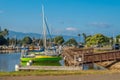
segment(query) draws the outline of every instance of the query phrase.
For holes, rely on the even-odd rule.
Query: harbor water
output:
[[[20,63],[20,57],[21,57],[20,53],[14,52],[16,53],[3,53],[1,54],[0,52],[0,72],[8,72],[15,71],[15,65],[19,65]]]

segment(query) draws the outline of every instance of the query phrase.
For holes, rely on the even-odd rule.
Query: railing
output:
[[[65,60],[67,64],[65,64],[71,66],[76,65],[74,66],[78,65],[92,63],[102,62],[106,61],[110,61],[119,60],[120,58],[120,51],[105,52],[103,53],[95,53],[94,55],[93,50],[92,48],[88,49],[65,49],[63,52],[62,56],[65,57]]]
[[[95,54],[89,55],[84,55],[84,63],[94,63],[108,61],[119,60],[120,58],[120,51],[115,51],[113,52],[108,52]]]

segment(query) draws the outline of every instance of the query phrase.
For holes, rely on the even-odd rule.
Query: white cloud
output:
[[[90,23],[89,26],[100,27],[111,27],[111,25],[107,23],[99,22],[100,23],[96,22],[92,22],[94,23]]]
[[[67,29],[66,27],[66,30],[71,31],[76,31],[77,29],[72,27],[68,27]]]

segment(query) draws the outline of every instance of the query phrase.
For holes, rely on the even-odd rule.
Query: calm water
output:
[[[2,71],[6,72],[15,71],[15,66],[16,64],[20,64],[20,55],[21,57],[20,53],[3,53],[1,54],[0,52],[0,73]]]

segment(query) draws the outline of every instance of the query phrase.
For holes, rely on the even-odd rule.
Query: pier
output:
[[[120,50],[108,52],[98,53],[94,53],[94,49],[93,48],[85,49],[68,48],[69,49],[64,49],[63,53],[62,54],[63,58],[64,57],[66,67],[67,66],[80,66],[84,64],[89,64],[87,65],[91,64],[89,65],[100,62],[103,63],[101,62],[111,61],[115,61],[119,62],[120,60]]]
[[[71,66],[70,67],[66,66],[27,66],[23,67],[18,67],[18,71],[29,71],[42,70],[82,70],[82,68],[81,67],[77,67]]]

